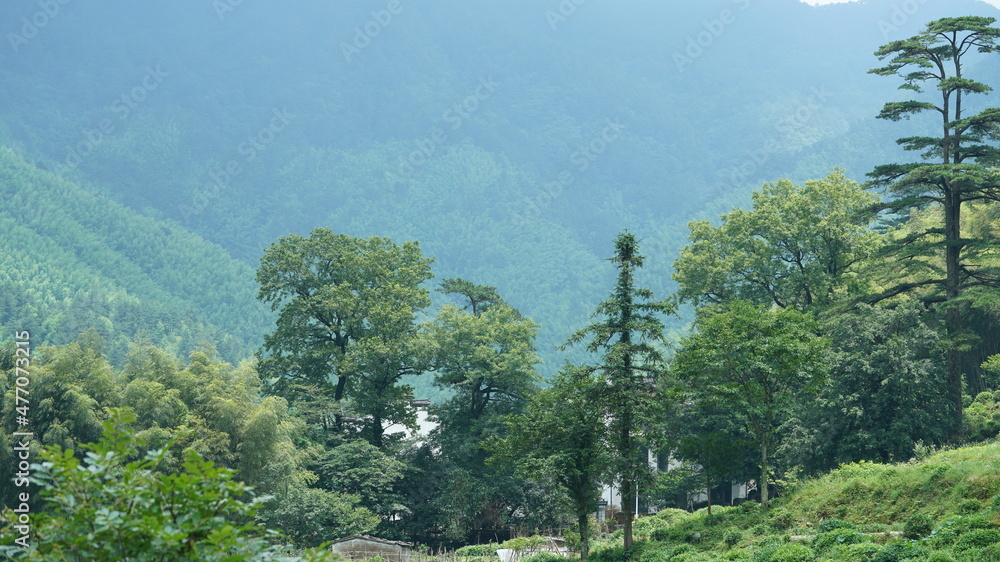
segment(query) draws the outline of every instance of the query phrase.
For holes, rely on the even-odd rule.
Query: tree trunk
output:
[[[707,500],[708,504],[707,505],[707,509],[708,515],[711,515],[711,510],[712,506],[711,499],[712,486],[710,473],[706,470],[706,480]]]
[[[760,484],[761,494],[761,505],[766,508],[769,504],[768,475],[769,470],[767,452],[767,439],[761,439],[761,480]]]
[[[954,408],[953,424],[950,440],[954,445],[961,441],[963,430],[963,403],[962,370],[960,352],[957,346],[962,328],[961,310],[954,300],[960,295],[960,257],[962,248],[960,227],[961,211],[961,194],[957,192],[957,188],[948,184],[944,204],[945,224],[945,246],[946,276],[945,289],[948,306],[946,310],[946,329],[949,340],[946,355],[947,375],[949,390]]]
[[[578,528],[580,535],[580,540],[581,560],[586,560],[589,552],[589,518],[590,514],[589,511],[582,511],[578,513]]]
[[[336,404],[338,409],[335,415],[335,422],[338,433],[343,431],[343,417],[340,411],[341,401],[345,392],[347,379],[345,375],[339,375],[334,398]]]
[[[633,531],[632,526],[633,512],[634,492],[632,483],[626,478],[622,483],[622,505],[624,517],[624,547],[627,553],[630,551],[633,543]]]

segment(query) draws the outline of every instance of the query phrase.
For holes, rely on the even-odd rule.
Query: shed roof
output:
[[[362,540],[382,544],[394,545],[408,547],[412,547],[412,543],[397,541],[370,536],[368,535],[357,534],[335,540],[332,544],[337,544],[352,540]]]

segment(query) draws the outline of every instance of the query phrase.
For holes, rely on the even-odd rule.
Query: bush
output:
[[[854,530],[857,528],[854,524],[837,519],[828,519],[821,522],[817,528],[818,533],[823,533],[831,531],[835,529],[849,529]]]
[[[929,554],[925,549],[912,542],[894,542],[882,548],[872,559],[874,562],[895,562],[914,559],[922,560]]]
[[[462,547],[456,550],[455,554],[458,556],[496,556],[496,552],[499,547],[496,543],[491,543],[487,544],[471,545]]]
[[[166,448],[141,454],[143,444],[129,428],[137,418],[131,410],[109,409],[110,419],[104,423],[103,437],[96,443],[82,446],[88,451],[82,463],[72,452],[56,446],[43,448],[38,454],[43,463],[32,465],[33,474],[41,484],[46,509],[34,515],[33,530],[42,539],[27,549],[0,547],[0,555],[23,560],[149,560],[156,559],[209,561],[218,560],[284,559],[280,549],[269,544],[269,533],[252,522],[258,501],[243,502],[240,498],[253,497],[250,488],[234,479],[232,470],[216,467],[193,450],[186,453],[182,469],[177,474],[159,474],[157,469],[166,457]],[[13,530],[8,526],[2,530],[1,544],[11,544]],[[310,559],[317,560],[327,555],[315,549],[303,553]]]
[[[754,562],[770,562],[774,560],[773,557],[777,551],[787,544],[784,537],[774,536],[769,536],[764,539],[758,544],[758,548],[753,554],[753,558]]]
[[[567,558],[551,552],[539,552],[520,559],[523,562],[565,562]]]
[[[816,536],[813,541],[813,548],[818,552],[825,552],[839,545],[849,545],[870,542],[870,537],[853,529],[845,528],[838,528],[826,533],[822,533]]]
[[[955,558],[951,556],[948,552],[944,551],[936,551],[931,553],[926,562],[955,562]]]
[[[674,526],[674,527],[655,529],[650,535],[650,539],[661,542],[669,542],[674,543],[689,542],[694,532],[685,527]]]
[[[789,543],[778,548],[771,556],[770,562],[811,562],[816,560],[816,554],[812,549],[805,545],[797,543]]]
[[[993,529],[977,529],[961,535],[955,544],[954,550],[960,552],[973,548],[983,548],[1000,542],[1000,531]]]
[[[791,527],[793,523],[793,518],[791,513],[787,509],[781,508],[776,508],[771,513],[771,525],[776,529],[785,530]]]
[[[881,545],[870,542],[847,545],[840,545],[833,548],[830,554],[832,560],[848,562],[855,562],[861,560],[871,560],[881,549]]]
[[[738,506],[740,513],[748,514],[757,513],[760,509],[760,504],[753,500],[744,502]]]
[[[743,533],[737,529],[738,530],[731,530],[726,533],[723,540],[726,545],[731,548],[736,546],[738,544],[743,540]]]
[[[625,550],[623,546],[614,546],[612,547],[592,550],[588,557],[588,562],[620,562],[627,559],[625,554]]]
[[[915,540],[924,538],[931,534],[933,527],[933,521],[927,515],[921,514],[915,514],[907,519],[903,529],[904,537]]]
[[[669,562],[673,556],[662,550],[647,550],[638,555],[633,559],[637,562]],[[564,558],[561,562],[565,562]]]
[[[993,544],[981,550],[978,554],[978,558],[975,562],[1000,562],[1000,544]],[[967,551],[967,554],[972,551]]]
[[[687,544],[682,544],[666,550],[666,553],[670,559],[677,556],[688,553],[695,553],[696,551],[695,547]]]
[[[982,509],[982,505],[979,500],[971,499],[965,499],[960,502],[955,511],[960,514],[965,515],[976,513]]]

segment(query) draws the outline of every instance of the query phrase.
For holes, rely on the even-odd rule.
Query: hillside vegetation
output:
[[[43,344],[67,344],[88,329],[96,329],[105,340],[107,354],[114,364],[123,364],[130,340],[144,339],[181,356],[193,350],[200,341],[211,341],[225,358],[235,362],[252,355],[273,319],[266,307],[254,299],[256,288],[251,267],[230,257],[226,251],[171,221],[145,217],[114,201],[34,167],[10,149],[0,148],[0,309],[0,326],[6,334],[30,328]]]
[[[638,559],[642,561],[679,561],[737,560],[759,562],[795,561],[922,560],[969,562],[1000,561],[1000,443],[939,451],[920,460],[896,464],[861,462],[844,465],[825,476],[794,485],[788,494],[772,503],[772,508],[764,512],[756,502],[713,508],[710,516],[705,508],[693,513],[672,509],[636,521]],[[608,561],[624,559],[619,540],[613,539],[598,547],[589,560]]]

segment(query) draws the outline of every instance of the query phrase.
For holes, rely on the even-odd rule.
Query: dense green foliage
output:
[[[130,426],[137,420],[131,410],[113,410],[103,425],[103,434],[97,442],[84,445],[85,458],[82,463],[72,451],[53,444],[38,452],[42,462],[32,464],[33,482],[41,487],[47,509],[31,521],[30,546],[25,549],[12,541],[20,536],[11,525],[3,528],[0,550],[8,557],[23,560],[200,560],[213,561],[326,559],[322,552],[306,552],[306,558],[282,556],[283,547],[272,545],[276,537],[251,522],[259,501],[253,498],[249,487],[234,479],[234,471],[217,467],[193,450],[187,450],[180,471],[164,474],[161,469],[169,453],[166,448],[144,451],[147,444],[135,436]],[[9,507],[4,518],[11,519]]]
[[[1000,230],[1000,111],[972,102],[1000,74],[987,58],[1000,38],[992,17],[946,17],[915,31],[917,17],[878,29],[827,30],[829,22],[852,23],[846,7],[810,8],[794,3],[719,2],[719,19],[703,19],[704,2],[681,6],[561,3],[556,13],[525,0],[475,7],[451,0],[425,5],[347,6],[307,0],[288,6],[215,2],[216,19],[191,0],[162,5],[46,3],[29,19],[13,4],[0,6],[0,19],[23,23],[0,54],[0,131],[0,330],[31,330],[31,353],[15,344],[0,347],[0,492],[6,506],[16,504],[14,431],[31,426],[35,485],[31,558],[142,558],[153,548],[165,559],[258,559],[361,532],[439,549],[498,540],[539,560],[557,559],[538,530],[577,526],[566,538],[586,556],[597,532],[606,533],[591,560],[985,560],[1000,557],[994,448],[950,450],[917,462],[945,443],[990,441],[1000,432],[1000,302],[997,298]],[[942,114],[940,133],[915,119],[899,145],[931,162],[877,166],[867,187],[850,177],[902,154],[871,121],[881,104],[884,120]],[[870,59],[828,47],[836,40],[889,60],[873,74],[900,77],[911,100],[898,101],[863,75]],[[612,485],[606,523],[593,521],[601,484]],[[730,482],[744,482],[754,501],[732,508]],[[872,15],[892,0],[875,0],[848,8]],[[19,394],[30,363],[30,409]],[[707,501],[705,514],[675,510]],[[689,37],[680,51],[663,41]],[[634,521],[635,510],[661,513]]]
[[[705,509],[692,513],[669,509],[637,521],[633,560],[683,560],[693,562],[727,560],[751,562],[785,560],[801,560],[813,562],[854,562],[858,560],[930,560],[976,562],[996,559],[1000,537],[995,530],[1000,521],[996,508],[1000,485],[996,472],[998,444],[941,451],[921,461],[893,465],[864,462],[848,464],[826,476],[800,484],[786,496],[775,501],[777,507],[763,512],[754,501],[737,507],[719,506],[709,515]],[[589,560],[624,560],[620,538],[613,537],[598,544]]]

